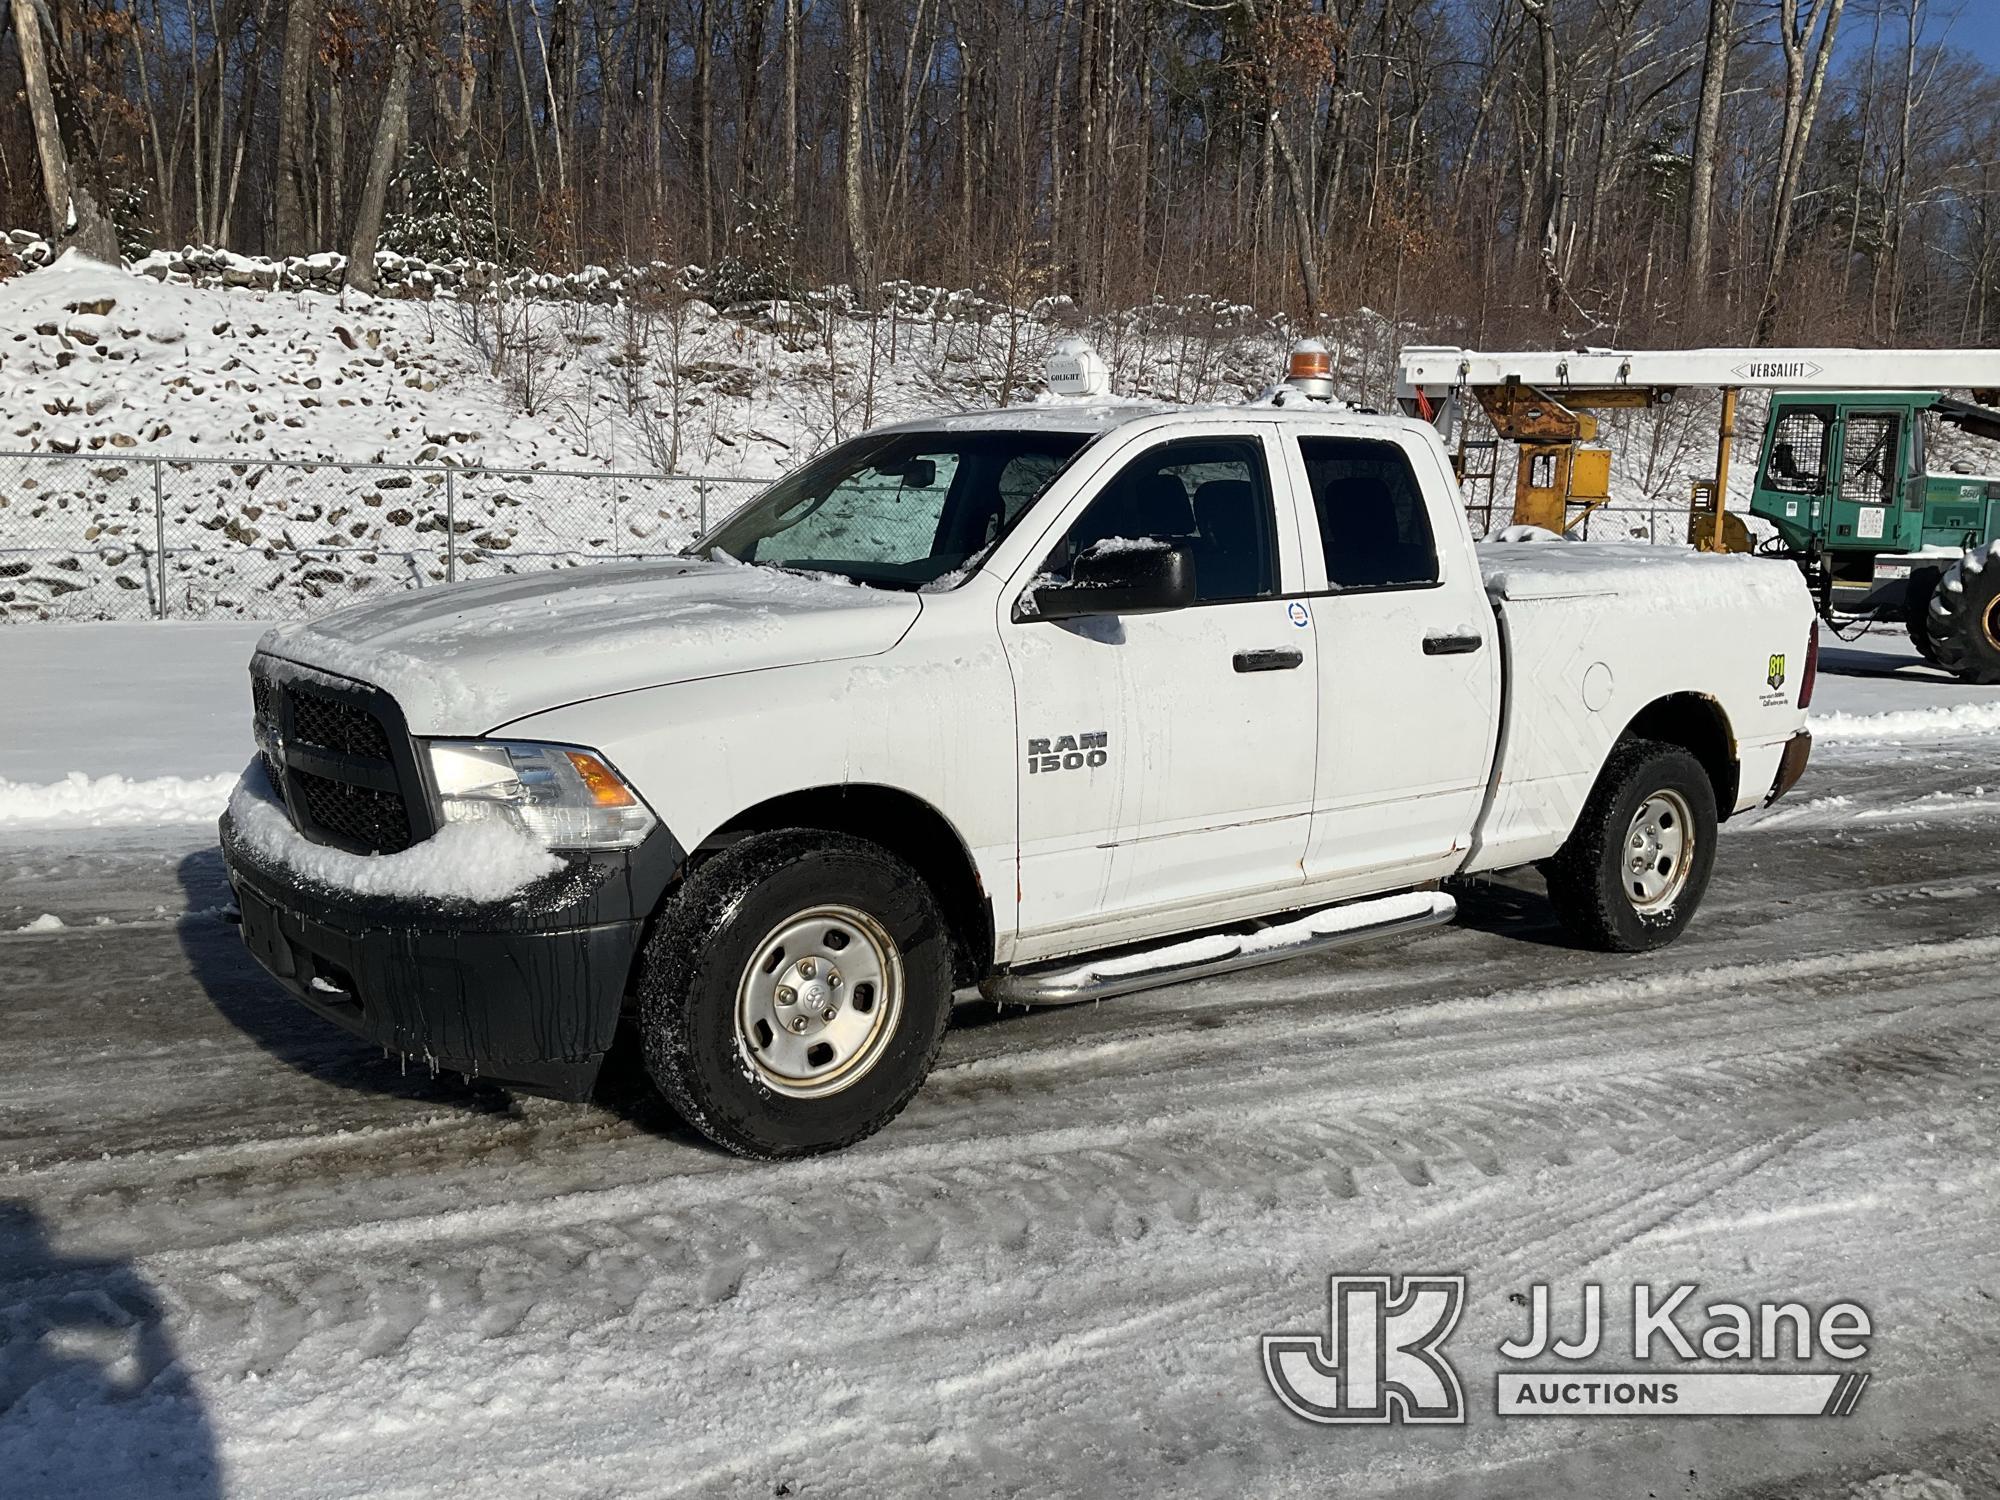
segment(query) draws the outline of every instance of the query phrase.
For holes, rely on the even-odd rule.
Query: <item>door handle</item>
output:
[[[1302,666],[1303,656],[1301,651],[1293,649],[1269,649],[1237,652],[1234,656],[1233,661],[1235,672],[1242,673],[1288,670]]]
[[[1422,645],[1423,653],[1430,656],[1465,654],[1479,650],[1483,644],[1483,637],[1475,633],[1442,633],[1425,635]]]

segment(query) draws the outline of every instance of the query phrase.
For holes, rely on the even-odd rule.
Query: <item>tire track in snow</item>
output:
[[[1241,1111],[1231,1093],[1156,1118],[1137,1144],[1065,1131],[842,1157],[808,1172],[723,1171],[684,1183],[666,1204],[659,1190],[564,1195],[507,1208],[363,1223],[344,1230],[236,1239],[144,1257],[141,1264],[172,1287],[186,1315],[186,1343],[215,1369],[268,1378],[302,1355],[356,1371],[395,1355],[425,1328],[484,1321],[484,1337],[551,1336],[546,1288],[565,1284],[564,1337],[628,1319],[649,1298],[657,1314],[730,1299],[745,1282],[833,1243],[850,1259],[922,1267],[942,1256],[990,1249],[989,1224],[1004,1219],[1024,1246],[1074,1239],[1109,1251],[1148,1237],[1200,1228],[1216,1202],[1276,1202],[1299,1194],[1462,1199],[1498,1177],[1553,1170],[1578,1179],[1559,1223],[1540,1210],[1488,1243],[1509,1264],[1604,1251],[1668,1221],[1825,1121],[1905,1113],[1995,1085],[2000,1069],[1981,1031],[1931,1028],[1925,1039],[1880,1037],[1830,1049],[1817,1033],[1799,1046],[1754,1057],[1652,1065],[1617,1075],[1497,1088],[1351,1110],[1332,1097],[1321,1120],[1289,1079],[1285,1100],[1262,1111]],[[1851,993],[1883,1002],[1882,968],[1862,968]],[[1455,1144],[1467,1134],[1481,1141],[1476,1153]],[[1598,1229],[1579,1250],[1580,1225]]]

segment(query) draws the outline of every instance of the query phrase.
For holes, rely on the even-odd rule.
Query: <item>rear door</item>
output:
[[[1014,682],[1019,732],[1021,956],[1134,939],[1185,925],[1190,907],[1222,915],[1227,902],[1300,884],[1315,770],[1318,679],[1305,609],[1287,598],[1304,580],[1283,455],[1266,428],[1247,422],[1236,428],[1137,441],[1070,512],[1007,594],[1000,630]],[[1035,580],[1064,577],[1076,553],[1109,538],[1183,542],[1195,556],[1197,602],[1163,613],[1053,621],[1022,615],[1014,606]]]
[[[1413,881],[1444,874],[1463,860],[1483,797],[1497,737],[1500,643],[1450,477],[1437,455],[1388,428],[1362,435],[1336,430],[1287,434],[1283,442],[1296,485],[1310,500],[1305,550],[1321,706],[1314,808],[1304,869],[1313,882],[1353,877],[1361,884]],[[1427,503],[1426,487],[1444,502]]]

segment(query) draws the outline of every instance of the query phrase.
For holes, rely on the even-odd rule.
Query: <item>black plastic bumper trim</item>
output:
[[[614,1036],[649,919],[683,861],[680,845],[662,829],[630,853],[572,856],[566,867],[502,903],[474,904],[363,897],[310,884],[259,860],[237,840],[227,815],[220,826],[224,862],[241,910],[243,941],[260,963],[291,995],[316,1013],[393,1052],[436,1066],[571,1100],[587,1099]]]

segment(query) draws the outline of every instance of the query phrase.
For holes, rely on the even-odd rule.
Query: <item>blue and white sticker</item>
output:
[[[1309,613],[1304,603],[1299,601],[1293,601],[1288,604],[1287,614],[1292,623],[1299,628],[1306,628],[1310,621]]]

